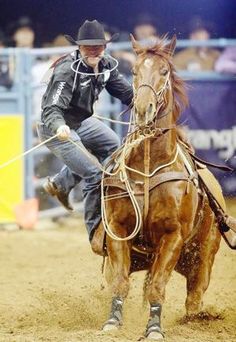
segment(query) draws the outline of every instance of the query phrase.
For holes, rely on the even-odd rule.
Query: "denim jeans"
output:
[[[101,190],[100,185],[102,172],[98,166],[80,149],[69,141],[62,141],[56,138],[46,144],[53,154],[61,160],[65,164],[58,174],[57,174],[52,178],[59,190],[69,193],[71,189],[83,179],[84,185],[83,189],[84,207],[84,217],[87,230],[89,235],[89,239],[91,240],[95,229],[96,229],[101,219]],[[71,130],[71,139],[84,148],[89,150],[98,159],[101,164],[119,147],[120,141],[116,133],[103,123],[96,118],[90,117],[82,122],[81,126],[75,130]],[[45,140],[54,135],[52,133],[44,124],[39,124],[38,131],[41,141]]]

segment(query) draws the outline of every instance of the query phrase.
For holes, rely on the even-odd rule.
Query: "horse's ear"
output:
[[[141,53],[142,52],[142,48],[140,44],[137,42],[132,34],[130,34],[131,41],[133,49],[136,53],[137,54]]]
[[[176,46],[176,42],[177,38],[176,35],[174,35],[171,40],[166,46],[167,51],[168,51],[170,56],[173,56]]]

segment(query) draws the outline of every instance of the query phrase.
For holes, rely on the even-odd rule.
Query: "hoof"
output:
[[[164,341],[164,334],[162,332],[160,327],[156,325],[152,325],[154,326],[149,327],[146,331],[145,335],[146,339],[155,340]]]
[[[159,332],[152,331],[154,332],[150,332],[146,337],[148,339],[153,340],[157,340],[162,341],[160,340],[164,341],[164,339],[163,335]]]
[[[102,329],[104,331],[118,330],[122,324],[118,320],[112,319],[111,319],[107,321],[104,325]]]
[[[106,324],[105,324],[102,329],[104,331],[113,331],[111,330],[115,331],[113,330],[118,330],[119,326],[112,324],[108,324],[110,323]]]
[[[202,322],[203,321],[209,321],[222,320],[225,318],[219,313],[212,314],[206,311],[202,311],[196,314],[188,314],[184,317],[182,318],[181,323],[186,323],[194,321]]]

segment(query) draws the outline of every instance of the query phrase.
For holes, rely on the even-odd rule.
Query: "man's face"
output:
[[[93,45],[95,46],[80,45],[79,48],[81,55],[87,64],[92,67],[96,67],[104,54],[105,49],[105,45]]]
[[[207,30],[203,29],[200,29],[195,31],[190,34],[190,38],[191,40],[195,40],[204,41],[210,39],[210,34]]]
[[[30,28],[26,27],[21,27],[23,28],[20,28],[15,32],[13,37],[16,43],[16,47],[27,47],[32,48],[34,43],[35,35],[34,31]]]
[[[141,25],[137,25],[134,29],[134,33],[137,40],[143,40],[148,39],[154,36],[156,36],[156,31],[155,27],[150,24],[143,24]]]

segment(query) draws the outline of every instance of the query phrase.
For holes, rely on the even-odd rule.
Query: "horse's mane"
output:
[[[184,81],[178,76],[174,65],[172,56],[173,52],[170,48],[166,42],[166,35],[160,39],[154,46],[150,47],[143,47],[142,50],[142,54],[148,54],[157,55],[166,60],[168,63],[170,67],[170,74],[171,80],[174,96],[174,116],[176,121],[182,111],[187,107],[189,103],[186,91],[186,85]]]

